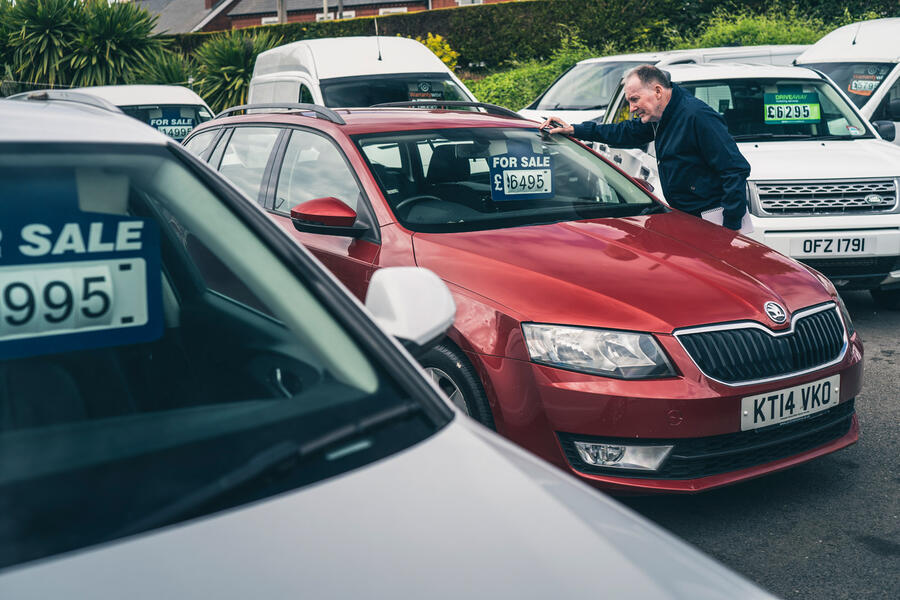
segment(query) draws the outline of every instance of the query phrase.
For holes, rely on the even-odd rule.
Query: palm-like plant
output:
[[[6,15],[7,26],[10,32],[8,39],[12,50],[13,70],[17,77],[27,82],[48,84],[52,87],[59,84],[66,84],[69,78],[68,63],[72,42],[82,25],[82,13],[79,9],[78,0],[18,0],[8,11]]]
[[[163,48],[150,53],[146,62],[138,68],[128,81],[132,83],[157,84],[172,85],[188,85],[195,76],[197,68],[191,57],[169,49]]]
[[[160,50],[162,44],[159,38],[151,34],[157,18],[144,9],[132,3],[118,2],[110,4],[105,0],[86,0],[84,7],[85,18],[82,30],[73,41],[69,65],[72,73],[71,84],[78,86],[103,85],[123,83],[131,77],[132,73],[145,65],[154,52]]]
[[[245,103],[255,60],[259,53],[277,46],[283,38],[265,30],[255,33],[248,33],[243,30],[235,30],[226,34],[214,37],[202,45],[195,53],[198,61],[199,83],[200,93],[217,113],[227,107]]]

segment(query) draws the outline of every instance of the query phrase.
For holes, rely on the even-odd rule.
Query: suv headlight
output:
[[[666,356],[651,334],[553,325],[523,323],[522,327],[530,357],[533,362],[591,374],[624,379],[639,379],[672,376],[676,373]]]

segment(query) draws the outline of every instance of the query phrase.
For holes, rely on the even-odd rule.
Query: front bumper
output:
[[[863,377],[862,344],[855,334],[843,359],[838,364],[808,374],[760,384],[730,386],[706,378],[688,358],[681,345],[672,337],[660,336],[660,342],[681,372],[677,377],[657,380],[627,381],[593,376],[506,358],[478,356],[472,361],[481,368],[499,432],[580,478],[605,490],[632,493],[667,492],[695,492],[731,484],[793,466],[852,444],[859,438],[853,400],[861,390]],[[836,374],[840,375],[839,403],[835,407],[795,421],[748,431],[740,431],[741,398],[807,383]],[[583,462],[574,449],[574,440],[675,446],[657,472],[638,472],[593,466]]]

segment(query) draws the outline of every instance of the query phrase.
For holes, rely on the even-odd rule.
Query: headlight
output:
[[[855,331],[855,329],[852,323],[850,315],[840,294],[836,294],[836,297],[840,312],[846,327],[847,331],[847,335],[848,339],[852,336]]]
[[[648,334],[609,330],[526,323],[522,325],[530,357],[533,362],[566,369],[624,379],[638,379],[671,376],[675,374],[672,366],[654,338]]]

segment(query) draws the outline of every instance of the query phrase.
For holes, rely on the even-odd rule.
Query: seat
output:
[[[435,185],[445,183],[451,183],[466,182],[470,175],[470,163],[467,157],[457,156],[457,145],[443,145],[435,148],[433,152],[426,177],[426,184]]]

